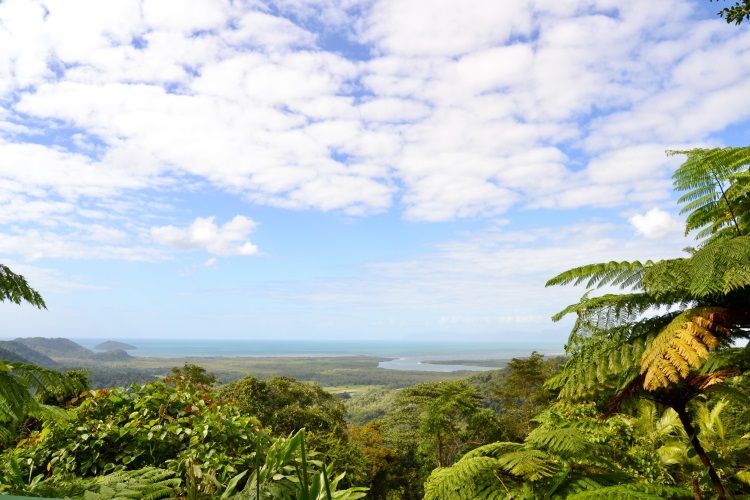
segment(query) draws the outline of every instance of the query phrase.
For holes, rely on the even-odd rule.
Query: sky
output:
[[[685,236],[670,178],[681,157],[665,155],[667,149],[750,144],[750,28],[725,24],[716,14],[721,4],[695,0],[517,0],[282,0],[278,1],[168,0],[49,1],[1,0],[0,5],[0,261],[25,276],[46,298],[48,311],[1,303],[2,336],[53,336],[111,338],[213,338],[564,342],[569,323],[552,323],[549,316],[573,301],[584,290],[544,287],[545,280],[568,268],[590,262],[673,257],[694,241]]]

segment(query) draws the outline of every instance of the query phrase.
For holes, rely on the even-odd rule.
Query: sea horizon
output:
[[[99,343],[110,340],[129,344],[137,348],[128,351],[132,356],[143,357],[177,358],[184,357],[276,357],[367,356],[416,359],[430,357],[436,359],[508,359],[527,356],[535,351],[547,356],[564,354],[563,342],[548,342],[530,341],[520,342],[498,341],[434,341],[364,340],[360,341],[342,340],[286,340],[264,339],[181,339],[155,338],[87,338],[65,337],[87,348],[94,349]]]
[[[468,371],[485,371],[503,367],[505,363],[489,366],[471,362],[488,360],[507,362],[514,358],[525,358],[535,351],[547,357],[565,354],[562,342],[527,341],[523,342],[499,341],[481,341],[371,340],[342,340],[320,339],[311,340],[243,339],[173,339],[167,338],[57,337],[65,338],[93,351],[104,352],[96,347],[102,342],[113,341],[129,345],[128,354],[137,358],[152,358],[193,360],[197,358],[308,358],[361,356],[379,358],[378,367],[389,370],[445,372]]]

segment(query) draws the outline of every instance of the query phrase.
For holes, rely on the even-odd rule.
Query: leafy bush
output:
[[[272,438],[262,430],[257,419],[243,415],[234,406],[218,404],[211,394],[189,386],[177,388],[160,382],[124,389],[92,391],[87,399],[71,412],[70,418],[45,423],[42,431],[31,435],[15,452],[30,475],[32,470],[45,471],[46,475],[90,477],[126,469],[139,469],[145,467],[163,467],[176,472],[187,484],[195,484],[200,491],[209,492],[219,483],[225,483],[240,471],[251,467],[257,449],[266,447]]]
[[[273,377],[265,381],[248,376],[224,387],[220,392],[221,397],[228,399],[245,414],[256,416],[264,425],[272,428],[275,433],[286,436],[303,428],[314,433],[332,433],[343,436],[346,432],[345,408],[340,399],[325,391],[316,384],[301,382],[288,377]]]

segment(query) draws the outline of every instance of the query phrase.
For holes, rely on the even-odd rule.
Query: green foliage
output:
[[[30,460],[29,468],[46,471],[49,476],[69,476],[90,477],[121,470],[148,467],[163,467],[176,472],[184,482],[193,484],[200,493],[209,494],[216,489],[216,484],[224,484],[240,470],[248,468],[258,447],[270,442],[270,436],[261,431],[259,422],[252,417],[244,416],[235,408],[217,403],[211,394],[188,386],[180,389],[159,382],[130,388],[95,391],[64,420],[46,422],[42,430],[34,434],[13,452],[24,462]]]
[[[277,439],[266,452],[264,462],[256,464],[243,489],[235,494],[237,484],[243,479],[247,472],[242,473],[233,479],[222,498],[257,500],[262,499],[333,500],[354,500],[365,497],[367,488],[351,488],[344,490],[338,490],[338,485],[345,475],[332,477],[332,469],[321,462],[311,458],[305,446],[305,430],[301,429],[291,437]]]
[[[91,384],[89,375],[87,371],[83,369],[72,369],[63,372],[63,383],[41,387],[36,393],[36,397],[42,404],[51,405],[62,407],[71,406],[80,401],[80,398],[86,394],[91,388]]]
[[[44,479],[44,474],[39,474],[33,477],[24,478],[23,472],[15,457],[10,457],[4,464],[4,484],[0,484],[0,491],[52,498],[81,498],[85,500],[126,499],[150,499],[173,498],[177,496],[180,480],[174,477],[174,472],[152,467],[129,471],[119,471],[107,475],[85,479],[74,477]]]
[[[739,26],[744,20],[750,20],[750,0],[736,0],[733,6],[723,8],[718,14],[725,19],[727,23],[734,23]]]
[[[628,262],[618,262],[612,261],[607,263],[591,264],[574,268],[559,274],[547,282],[545,286],[566,285],[571,284],[575,286],[585,283],[586,288],[600,288],[606,286],[616,286],[622,288],[639,288],[644,273],[654,262],[649,261],[642,263],[638,261]]]
[[[640,479],[641,464],[634,462],[628,450],[636,441],[635,431],[628,419],[616,418],[606,421],[599,419],[594,405],[579,405],[557,404],[537,418],[539,426],[530,433],[524,443],[499,442],[483,446],[468,453],[452,467],[433,470],[425,486],[425,498],[449,500],[463,498],[568,498],[577,493],[596,490],[613,485],[635,485]]]
[[[498,468],[497,460],[489,457],[481,456],[476,456],[463,459],[448,468],[439,468],[434,471],[425,485],[425,499],[437,499],[444,500],[476,498],[489,499],[498,498],[506,498],[507,491],[503,491],[496,476]]]
[[[284,436],[306,429],[308,446],[330,458],[329,463],[339,471],[347,474],[343,484],[350,485],[350,481],[366,481],[365,464],[357,458],[355,449],[348,439],[347,424],[345,419],[346,411],[342,400],[325,391],[317,384],[301,382],[288,377],[273,377],[264,381],[251,377],[246,377],[222,387],[219,392],[221,398],[236,407],[244,414],[256,416],[264,426],[271,428],[274,434]]]
[[[362,426],[350,426],[349,431],[349,440],[355,451],[355,456],[350,460],[360,462],[357,468],[365,473],[353,479],[353,484],[368,484],[370,498],[385,498],[389,490],[398,482],[397,478],[401,472],[399,468],[399,451],[387,445],[385,441],[382,425],[378,422],[373,422]]]
[[[675,189],[683,194],[677,202],[682,205],[681,213],[687,214],[685,233],[696,230],[699,238],[709,237],[713,239],[729,236],[748,234],[748,208],[750,188],[750,178],[747,173],[750,162],[750,147],[731,148],[695,149],[684,151],[668,151],[670,155],[684,155],[687,159],[676,171],[673,177]]]
[[[179,386],[188,385],[202,386],[207,389],[217,383],[217,379],[214,375],[207,372],[205,368],[194,364],[185,363],[183,367],[171,367],[171,373],[164,378],[164,382],[174,384]]]
[[[598,499],[605,498],[615,500],[638,500],[689,499],[694,498],[693,493],[683,488],[656,485],[642,484],[630,484],[605,487],[582,492],[568,496],[570,500]]]
[[[29,286],[26,280],[23,276],[16,274],[7,266],[0,264],[0,302],[10,301],[16,304],[20,304],[24,302],[28,303],[40,309],[46,309],[46,305],[40,294],[35,290]]]
[[[59,372],[32,365],[0,361],[0,443],[6,443],[15,435],[20,425],[30,416],[46,418],[59,414],[61,410],[42,404],[37,396],[45,396],[52,393],[62,394],[77,390],[74,379],[63,375]]]
[[[555,392],[545,388],[544,383],[557,369],[557,362],[553,360],[545,361],[543,356],[534,351],[528,358],[515,358],[511,360],[503,371],[505,375],[493,392],[492,396],[497,399],[500,423],[505,439],[516,441],[524,439],[534,427],[533,417],[545,408],[556,396]]]
[[[670,152],[685,155],[687,159],[674,175],[675,188],[682,193],[679,202],[686,217],[686,234],[695,231],[703,243],[696,249],[690,249],[687,257],[651,262],[614,262],[584,266],[567,271],[550,280],[547,285],[585,284],[589,289],[616,285],[627,292],[592,297],[586,292],[578,303],[567,307],[552,319],[575,312],[577,319],[566,348],[570,356],[560,373],[547,382],[547,387],[560,389],[560,397],[574,399],[603,397],[609,400],[608,411],[612,412],[624,401],[635,396],[646,397],[674,409],[687,434],[687,438],[706,469],[711,482],[720,498],[725,498],[726,494],[715,465],[721,458],[707,453],[693,427],[688,406],[696,397],[723,384],[750,368],[746,354],[732,345],[739,338],[747,338],[750,323],[750,148],[718,148]]]
[[[484,407],[484,398],[477,389],[465,381],[422,384],[402,390],[395,394],[391,411],[379,422],[385,446],[397,452],[389,463],[391,488],[404,498],[421,498],[421,486],[434,467],[453,464],[459,457],[477,445],[497,440],[502,434],[500,419],[494,411]]]
[[[155,500],[175,497],[181,481],[173,476],[175,472],[151,467],[130,471],[121,471],[87,480],[81,481],[80,485],[84,490],[82,496],[83,500],[123,500],[132,499]]]
[[[288,377],[275,377],[262,381],[250,376],[224,386],[220,391],[220,397],[230,401],[245,414],[256,416],[264,425],[272,428],[274,432],[284,436],[304,428],[313,433],[334,433],[341,436],[346,434],[345,408],[340,399],[325,391],[319,385],[300,382]]]

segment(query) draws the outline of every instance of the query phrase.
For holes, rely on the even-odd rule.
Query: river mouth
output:
[[[424,358],[403,357],[379,362],[378,367],[385,369],[403,371],[419,371],[442,372],[474,371],[474,372],[494,370],[499,369],[499,367],[480,366],[464,364],[439,364],[426,362]]]

